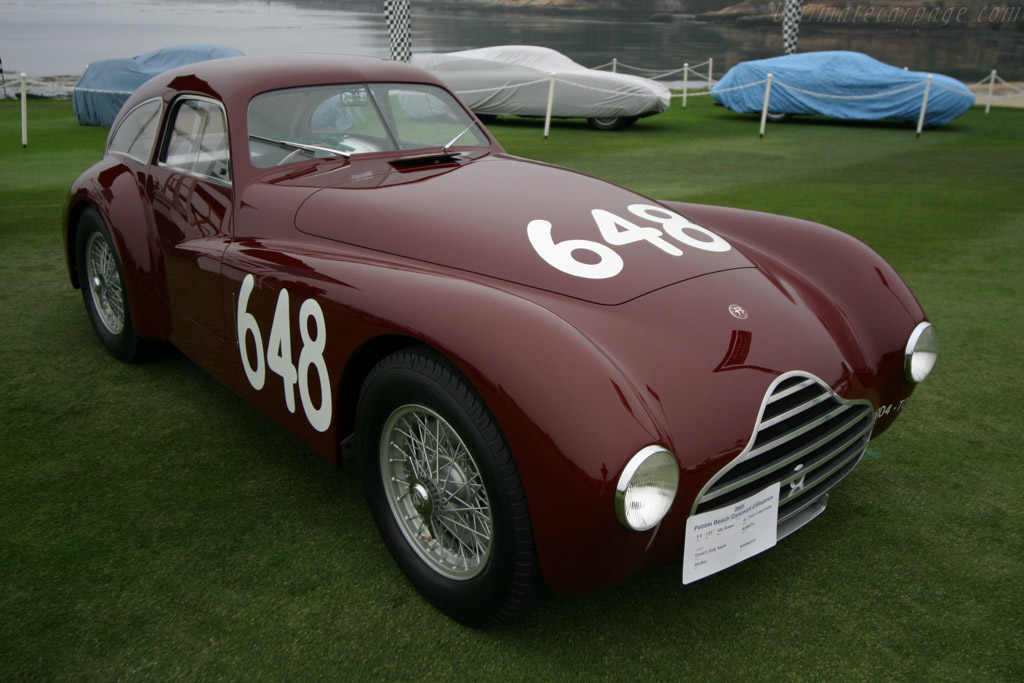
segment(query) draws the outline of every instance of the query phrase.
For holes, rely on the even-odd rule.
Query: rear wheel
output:
[[[111,355],[124,362],[131,362],[139,359],[147,348],[146,343],[135,335],[122,267],[109,232],[103,220],[93,208],[84,211],[79,220],[76,238],[76,252],[77,266],[84,302],[93,327],[102,344]]]
[[[622,129],[634,123],[639,118],[635,116],[611,116],[609,117],[592,117],[587,119],[588,123],[590,127],[597,130],[610,131]]]
[[[781,123],[788,122],[791,118],[791,114],[787,113],[773,112],[768,112],[766,117],[769,122],[777,123]]]
[[[364,454],[364,482],[369,506],[384,542],[407,577],[432,604],[456,620],[472,626],[492,626],[510,620],[530,606],[539,587],[539,577],[528,510],[519,476],[503,437],[488,409],[468,381],[442,356],[426,349],[409,349],[386,358],[372,370],[363,387],[358,410],[359,442]]]

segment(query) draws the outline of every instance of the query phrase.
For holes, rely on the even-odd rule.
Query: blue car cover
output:
[[[764,102],[765,82],[769,73],[773,76],[768,112],[794,114],[820,114],[836,118],[873,120],[893,118],[916,122],[919,116],[928,75],[933,77],[926,109],[925,124],[933,126],[941,125],[966,112],[975,102],[974,94],[961,82],[948,76],[906,70],[886,64],[864,54],[845,51],[822,51],[743,62],[730,69],[711,91],[715,101],[734,111],[744,113],[761,112]]]
[[[85,125],[111,126],[123,104],[137,87],[151,78],[178,66],[219,58],[241,56],[242,52],[233,48],[215,45],[196,44],[168,47],[131,58],[111,59],[90,63],[76,85],[73,96],[74,112],[79,123]]]

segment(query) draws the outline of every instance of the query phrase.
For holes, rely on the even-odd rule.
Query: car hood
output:
[[[600,304],[619,304],[672,284],[711,273],[755,266],[742,254],[714,233],[711,226],[684,229],[682,242],[664,233],[666,228],[678,233],[679,219],[671,227],[663,223],[674,215],[651,199],[592,177],[545,164],[494,154],[477,160],[441,165],[433,169],[361,167],[358,160],[331,175],[330,185],[311,193],[296,213],[296,228],[305,233],[361,247],[554,292]],[[605,268],[586,267],[601,262]]]

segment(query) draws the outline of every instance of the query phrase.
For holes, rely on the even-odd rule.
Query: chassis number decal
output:
[[[535,251],[550,265],[568,274],[589,279],[605,279],[618,275],[624,267],[623,257],[609,245],[620,246],[643,241],[672,256],[682,256],[684,251],[664,238],[664,233],[684,247],[689,247],[712,252],[723,252],[731,250],[731,245],[721,237],[681,215],[660,206],[634,203],[626,208],[635,216],[657,224],[662,227],[639,226],[630,220],[602,209],[595,209],[590,212],[604,242],[582,239],[570,239],[556,242],[552,234],[553,225],[547,220],[531,220],[527,227],[527,235]],[[577,258],[577,252],[589,252],[590,256],[584,260]]]
[[[267,368],[282,378],[285,403],[289,412],[295,413],[295,387],[297,383],[304,413],[311,426],[319,432],[325,432],[331,424],[332,404],[328,371],[323,354],[326,346],[326,325],[321,307],[315,299],[305,299],[299,307],[298,324],[302,344],[297,367],[293,362],[289,290],[282,288],[279,293],[266,350],[264,351],[263,336],[255,316],[247,310],[250,297],[255,285],[254,275],[248,273],[241,283],[236,314],[239,353],[244,371],[251,386],[258,391],[264,389]],[[318,401],[314,401],[309,382],[311,369],[315,372],[319,390]],[[253,358],[249,352],[249,340],[251,336],[254,348]]]

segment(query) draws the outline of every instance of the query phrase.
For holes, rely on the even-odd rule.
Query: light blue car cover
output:
[[[79,123],[85,125],[111,126],[123,104],[137,87],[151,78],[178,66],[219,58],[240,56],[244,53],[233,48],[215,45],[196,44],[168,47],[131,58],[111,59],[90,63],[76,85],[73,96],[74,112]]]
[[[941,125],[966,112],[976,102],[973,94],[962,82],[947,76],[907,70],[886,64],[861,53],[842,51],[822,51],[743,62],[730,69],[712,89],[713,100],[734,111],[744,113],[760,112],[763,107],[766,77],[770,72],[773,76],[769,113],[820,114],[836,118],[873,120],[893,118],[916,122],[919,118],[927,77],[931,74],[932,80],[926,109],[925,124],[933,126]]]

